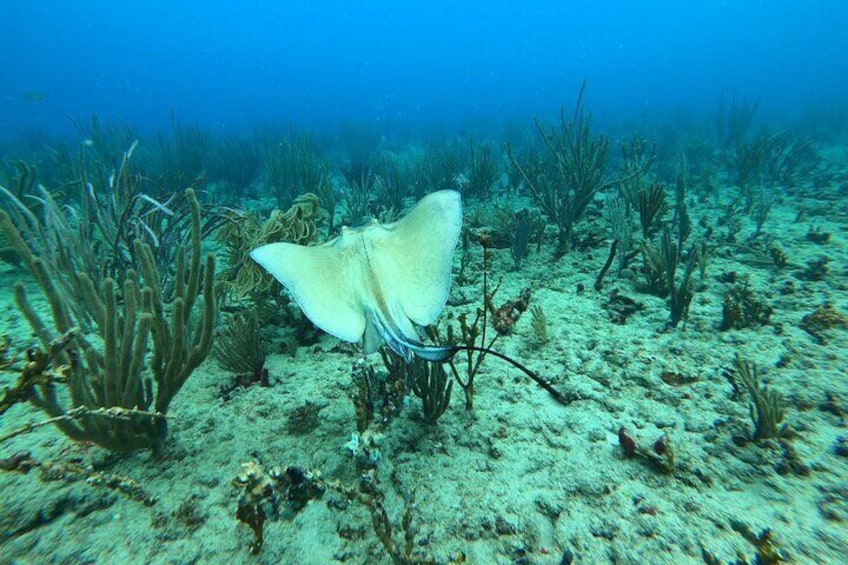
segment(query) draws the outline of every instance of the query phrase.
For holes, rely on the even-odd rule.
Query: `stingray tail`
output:
[[[383,334],[386,344],[396,353],[405,359],[406,362],[411,362],[413,355],[421,358],[427,361],[440,363],[448,361],[456,352],[455,347],[429,345],[406,336],[401,331],[395,332],[388,331]]]

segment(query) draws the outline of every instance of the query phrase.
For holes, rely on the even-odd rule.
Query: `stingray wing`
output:
[[[338,245],[337,240],[323,245],[310,247],[284,243],[272,243],[257,248],[250,252],[250,256],[287,288],[307,317],[322,330],[340,339],[351,342],[359,341],[365,331],[366,321],[361,302],[362,290],[362,274],[361,259],[348,248]]]
[[[447,190],[431,193],[420,200],[410,213],[398,221],[373,231],[367,245],[373,249],[369,254],[372,270],[378,278],[389,311],[399,327],[408,335],[409,319],[420,325],[430,324],[441,312],[447,300],[450,290],[453,255],[460,234],[462,221],[462,209],[460,193]]]

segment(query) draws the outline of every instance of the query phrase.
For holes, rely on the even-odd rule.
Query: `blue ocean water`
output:
[[[589,81],[592,109],[599,120],[614,121],[665,115],[683,110],[694,115],[711,115],[722,95],[761,101],[763,115],[802,115],[812,110],[845,111],[848,77],[844,24],[848,19],[848,3],[837,0],[803,1],[551,1],[365,1],[353,3],[326,1],[130,1],[118,3],[101,0],[6,2],[0,20],[0,139],[9,140],[22,133],[74,134],[71,118],[120,118],[142,133],[169,128],[171,109],[184,121],[214,131],[243,132],[268,122],[291,123],[311,130],[337,127],[340,122],[454,128],[495,125],[555,115],[561,105],[569,106],[582,79]]]

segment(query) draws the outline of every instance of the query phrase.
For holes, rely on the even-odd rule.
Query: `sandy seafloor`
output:
[[[726,564],[743,555],[752,563],[757,549],[730,525],[739,521],[756,533],[770,528],[773,541],[790,563],[845,563],[848,555],[848,458],[836,449],[838,438],[847,434],[845,415],[848,411],[848,330],[832,329],[823,345],[798,326],[802,317],[827,301],[846,315],[848,196],[843,175],[817,197],[783,196],[763,227],[787,253],[791,265],[780,269],[762,264],[739,248],[714,248],[704,282],[694,274],[697,290],[686,327],[663,331],[669,313],[665,300],[636,291],[633,271],[608,276],[603,292],[591,290],[608,244],[552,262],[550,241],[516,273],[508,250],[495,250],[491,271],[505,280],[494,302],[515,298],[525,285],[534,288],[531,303],[542,307],[549,321],[549,341],[536,345],[527,313],[497,347],[580,399],[565,407],[504,362],[489,358],[476,379],[475,410],[466,413],[458,387],[449,410],[434,426],[423,422],[417,397],[382,433],[377,473],[397,540],[402,541],[403,496],[415,488],[413,527],[417,530],[415,554],[446,562],[464,553],[466,563],[561,563],[567,553],[578,563],[703,563],[702,547]],[[249,555],[250,530],[235,519],[238,490],[231,483],[243,462],[257,460],[265,467],[295,465],[320,470],[325,479],[357,485],[358,469],[346,445],[355,429],[350,374],[357,355],[326,334],[313,346],[299,348],[294,356],[272,353],[267,363],[273,387],[238,389],[224,402],[218,390],[232,379],[211,357],[190,379],[171,406],[168,447],[161,460],[144,453],[116,457],[96,447],[72,443],[50,426],[0,444],[0,459],[27,449],[38,463],[75,461],[138,481],[158,501],[153,507],[85,482],[44,481],[38,467],[28,473],[0,472],[0,563],[390,563],[363,505],[338,505],[339,497],[328,493],[293,516],[267,522],[264,547],[257,557]],[[795,472],[777,442],[739,444],[733,436],[751,436],[752,425],[745,396],[735,400],[725,374],[737,353],[764,368],[767,385],[784,396],[794,450],[809,474]],[[717,277],[730,271],[749,276],[751,287],[775,309],[768,326],[718,332],[726,284]],[[676,469],[668,475],[643,460],[624,457],[616,434],[622,425],[645,447],[667,432],[675,449]],[[16,349],[29,345],[30,332],[11,303],[10,287],[24,272],[0,264],[0,333],[9,335]],[[285,427],[291,411],[310,400],[323,406],[317,428],[303,435],[290,435]],[[602,306],[614,289],[644,305],[622,325],[613,324]],[[0,417],[0,435],[45,416],[21,404]],[[475,254],[468,286],[453,285],[451,305],[479,296],[479,253]],[[823,281],[798,280],[799,269],[824,254],[830,271]],[[692,203],[691,217],[714,224],[720,210],[710,200]],[[581,221],[577,230],[607,233],[603,219]],[[829,242],[820,245],[805,238],[811,227],[832,234]],[[456,314],[477,307],[474,303],[447,307]],[[16,374],[1,373],[2,387],[11,385]],[[789,282],[795,287],[791,295],[779,292]],[[754,229],[746,219],[741,239]],[[381,367],[378,355],[368,360]]]

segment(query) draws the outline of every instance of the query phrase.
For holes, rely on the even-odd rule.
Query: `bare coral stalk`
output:
[[[483,251],[483,261],[482,276],[483,280],[482,293],[482,304],[476,311],[473,322],[469,323],[466,313],[459,316],[462,343],[464,347],[460,348],[465,352],[465,379],[461,378],[453,358],[449,362],[453,375],[465,394],[466,410],[473,410],[474,379],[486,356],[500,335],[496,332],[487,343],[487,329],[489,312],[494,310],[492,303],[493,298],[498,289],[500,284],[490,291],[488,278],[489,242],[488,234],[481,234],[478,239]]]
[[[98,417],[126,421],[134,417],[157,418],[166,418],[165,414],[133,409],[126,409],[117,407],[109,408],[90,409],[83,406],[72,409],[58,416],[38,422],[27,424],[4,435],[0,436],[0,443],[4,442],[20,435],[31,432],[39,428],[53,424],[57,424],[61,422],[81,419],[85,417]]]

